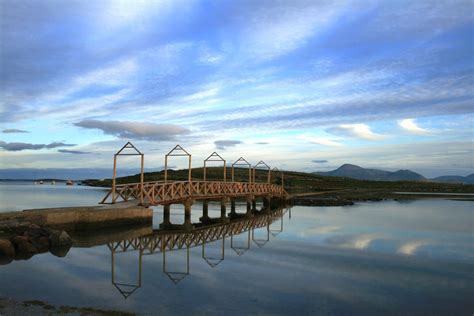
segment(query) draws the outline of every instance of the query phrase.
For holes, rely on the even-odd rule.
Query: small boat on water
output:
[[[66,185],[71,185],[72,186],[74,184],[72,180],[67,180],[66,183]]]
[[[40,179],[39,184],[43,184],[44,183],[42,179],[41,181]]]
[[[54,179],[51,183],[51,185],[55,185],[56,183],[56,181]]]

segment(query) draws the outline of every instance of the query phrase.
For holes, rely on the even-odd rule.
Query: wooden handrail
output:
[[[105,203],[111,192],[116,198],[111,201],[113,203],[120,198],[125,201],[133,200],[139,198],[144,200],[146,204],[155,205],[168,203],[190,198],[206,199],[206,197],[215,198],[230,196],[266,195],[269,194],[273,195],[286,196],[287,194],[283,187],[275,184],[267,183],[234,182],[212,181],[176,181],[172,182],[156,181],[142,183],[135,183],[123,184],[115,186],[115,192],[110,191],[101,203]]]

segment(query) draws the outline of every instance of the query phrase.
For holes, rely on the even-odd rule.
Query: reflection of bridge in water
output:
[[[225,240],[230,238],[230,247],[236,254],[240,256],[250,249],[252,240],[259,248],[264,246],[270,239],[270,235],[276,236],[283,231],[283,215],[289,211],[291,217],[291,210],[282,208],[276,209],[264,208],[259,211],[254,210],[249,214],[232,214],[224,221],[217,219],[207,224],[198,223],[193,230],[182,228],[178,230],[160,229],[146,235],[108,243],[111,254],[112,283],[126,299],[129,296],[142,286],[142,268],[143,256],[162,254],[162,270],[173,283],[177,284],[190,274],[190,248],[201,246],[201,258],[213,269],[225,259]],[[122,283],[116,281],[116,254],[134,251],[138,253],[138,274],[136,284]],[[185,263],[183,269],[179,270],[174,267],[170,267],[167,258],[167,253],[185,249],[184,259]],[[208,244],[222,240],[217,254],[209,254]],[[256,229],[265,228],[265,238],[257,238]],[[240,235],[244,236],[245,241],[235,238]]]

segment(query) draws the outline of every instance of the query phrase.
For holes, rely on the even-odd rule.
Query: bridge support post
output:
[[[202,217],[200,217],[200,221],[204,223],[210,220],[208,213],[208,202],[209,201],[205,200],[203,202],[203,208]]]
[[[167,204],[163,205],[163,221],[160,225],[160,228],[163,229],[169,228],[171,226],[170,217],[170,204]]]
[[[184,215],[184,221],[183,228],[187,230],[190,230],[194,228],[194,225],[192,225],[191,218],[191,208],[194,201],[192,199],[188,199],[183,203],[184,207],[185,214]]]
[[[228,198],[225,198],[221,199],[221,221],[223,221],[227,222],[229,220],[226,216],[226,204],[228,200]]]
[[[271,195],[269,195],[264,197],[263,198],[263,207],[266,208],[270,207],[271,203],[271,197],[272,199]]]
[[[253,196],[247,196],[247,210],[246,215],[247,217],[251,217],[253,216],[252,211],[252,206],[255,202],[255,197]]]
[[[228,214],[232,217],[236,216],[236,207],[235,200],[231,200],[231,212]]]
[[[256,199],[255,196],[252,200],[252,211],[256,211],[257,210],[256,205]]]
[[[270,213],[271,212],[272,196],[270,195],[268,195],[263,197],[263,207],[262,212],[266,214]]]

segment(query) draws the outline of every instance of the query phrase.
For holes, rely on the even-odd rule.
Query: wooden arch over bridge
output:
[[[284,187],[284,174],[281,170],[276,167],[275,166],[272,170],[273,174],[276,172],[280,172],[281,182],[281,186]],[[271,179],[272,174],[270,174],[270,182],[269,180],[270,184],[272,180]]]
[[[206,169],[206,161],[224,161],[224,177],[223,181],[207,181],[205,171],[204,172],[204,181],[196,180],[192,180],[191,169],[191,154],[178,144],[169,152],[165,156],[164,181],[158,181],[144,182],[144,155],[129,142],[120,150],[114,156],[114,169],[112,185],[111,189],[100,203],[103,204],[113,204],[117,202],[137,201],[141,205],[165,205],[173,203],[183,203],[191,200],[200,200],[238,198],[253,199],[256,197],[264,197],[273,196],[282,198],[288,195],[282,186],[270,183],[270,167],[262,161],[256,164],[254,169],[262,164],[268,168],[268,179],[267,183],[255,183],[252,178],[252,165],[242,157],[236,160],[232,165],[232,182],[226,182],[226,169],[225,160],[215,152],[204,160],[204,171]],[[135,155],[141,155],[141,171],[139,183],[116,184],[116,157],[126,148],[130,148],[136,150]],[[188,156],[188,181],[170,181],[168,178],[168,157],[173,156]],[[234,178],[234,166],[246,166],[249,170],[249,182],[236,182]]]
[[[121,149],[114,154],[113,172],[112,185],[112,189],[110,193],[112,194],[112,204],[120,197],[116,194],[117,192],[116,182],[117,160],[118,156],[140,156],[140,185],[139,183],[140,189],[140,193],[138,198],[140,199],[140,204],[143,204],[143,196],[142,191],[143,193],[144,173],[144,154],[139,151],[131,142],[127,142]]]
[[[191,181],[191,163],[192,155],[190,154],[184,149],[179,145],[176,145],[172,150],[165,155],[165,162],[164,177],[164,181],[167,182],[168,180],[168,157],[172,156],[176,157],[183,156],[187,156],[188,158],[188,181]]]
[[[237,167],[241,166],[241,167],[245,166],[248,167],[249,171],[249,183],[252,182],[252,171],[251,164],[246,160],[242,157],[241,157],[235,161],[232,165],[231,178],[232,176],[232,182],[234,182],[234,169],[237,165]]]
[[[269,166],[263,161],[259,161],[253,168],[253,181],[255,184],[256,180],[256,170],[260,167],[261,167],[265,168],[268,172],[267,178],[267,182],[270,183],[271,175],[271,170],[270,166]]]
[[[223,162],[223,182],[226,182],[226,160],[221,157],[220,155],[215,152],[214,152],[204,160],[203,179],[205,182],[207,179],[207,163],[210,162]]]

